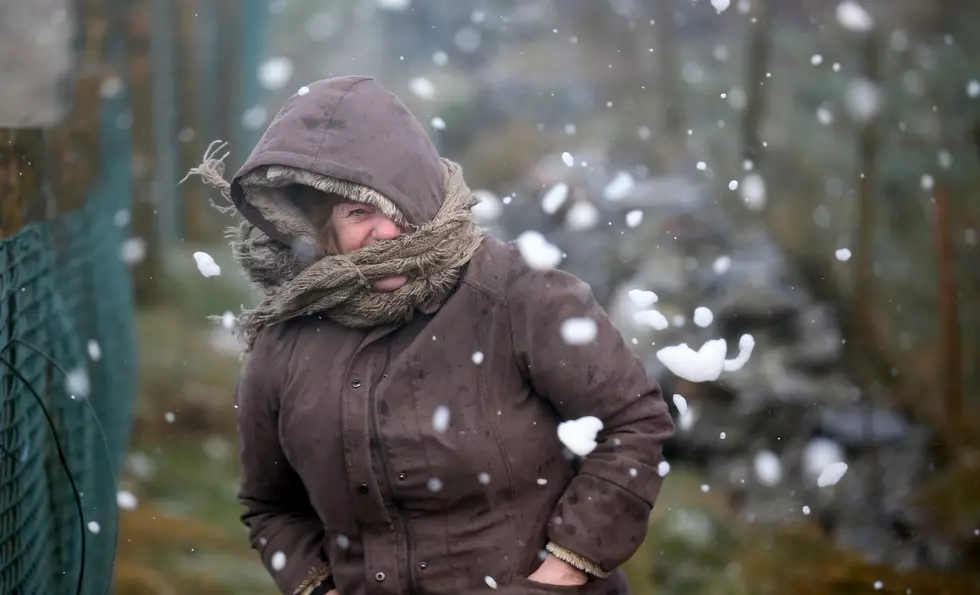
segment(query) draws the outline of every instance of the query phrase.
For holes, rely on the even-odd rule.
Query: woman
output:
[[[533,270],[513,247],[486,236],[474,224],[470,209],[475,202],[456,164],[440,158],[422,126],[397,98],[368,77],[342,77],[312,83],[287,101],[230,185],[221,179],[222,161],[209,154],[194,172],[220,188],[245,220],[236,232],[235,256],[266,297],[256,309],[243,313],[240,323],[248,354],[236,390],[242,469],[240,496],[252,543],[283,593],[397,594],[542,593],[628,594],[619,566],[640,547],[660,484],[661,445],[674,429],[662,396],[582,281],[560,270]],[[587,416],[603,422],[593,451],[576,461],[558,438],[558,423]],[[572,317],[594,321],[595,338],[565,343],[561,324]]]

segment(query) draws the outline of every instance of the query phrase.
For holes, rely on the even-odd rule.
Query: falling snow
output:
[[[868,79],[859,78],[852,81],[847,87],[844,98],[844,102],[852,118],[859,123],[864,123],[875,117],[881,109],[882,103],[882,94],[880,88]]]
[[[567,184],[563,183],[558,183],[551,187],[543,196],[541,202],[542,209],[548,214],[554,214],[562,207],[569,195],[569,188]]]
[[[980,80],[974,79],[968,82],[966,86],[966,93],[968,97],[972,98],[976,98],[980,97]]]
[[[486,190],[477,190],[472,192],[479,202],[471,209],[475,219],[482,222],[492,221],[500,217],[503,211],[503,202],[493,193]]]
[[[621,171],[614,176],[605,187],[603,193],[606,200],[615,201],[620,200],[628,196],[635,184],[633,176],[627,172]]]
[[[276,551],[272,556],[270,562],[272,567],[276,572],[281,571],[285,567],[286,563],[286,554],[281,551]]]
[[[582,200],[576,202],[569,208],[565,222],[568,229],[573,230],[586,230],[594,228],[598,224],[599,218],[599,210],[590,202]]]
[[[711,0],[711,5],[720,13],[728,9],[730,5],[730,0]]]
[[[647,307],[658,301],[658,295],[652,291],[637,289],[631,289],[628,293],[629,299],[636,305],[642,307]]]
[[[801,466],[804,473],[810,480],[816,482],[826,469],[832,465],[844,464],[844,453],[842,447],[831,439],[823,437],[815,437],[804,448],[801,461]],[[843,467],[846,471],[846,463]]]
[[[708,327],[713,321],[714,316],[710,309],[702,306],[695,309],[693,317],[693,322],[698,326],[702,328]]]
[[[943,169],[949,169],[952,165],[953,161],[952,154],[947,150],[940,150],[937,154],[937,164]]]
[[[688,411],[688,405],[686,399],[682,395],[678,394],[673,394],[672,400],[680,415],[685,415]]]
[[[529,266],[536,269],[547,269],[556,267],[562,261],[562,253],[560,249],[547,241],[541,233],[534,231],[526,231],[515,240],[518,250]]]
[[[83,399],[89,396],[91,387],[88,373],[84,367],[78,367],[68,372],[65,379],[65,390],[72,399]]]
[[[117,491],[117,505],[120,509],[127,510],[133,510],[137,508],[138,502],[136,496],[131,492],[124,490]]]
[[[849,260],[852,255],[851,251],[847,248],[842,248],[835,251],[835,256],[838,261],[845,262]]]
[[[757,453],[754,459],[753,466],[754,472],[760,483],[766,486],[774,486],[778,484],[782,477],[782,466],[779,457],[771,451],[764,450]]]
[[[679,345],[662,348],[656,352],[657,358],[674,374],[692,382],[705,382],[717,380],[723,371],[735,371],[741,368],[748,360],[754,346],[753,336],[745,334],[740,339],[738,356],[734,359],[726,360],[727,346],[725,339],[715,339],[706,341],[697,352],[684,343]]]
[[[696,419],[693,409],[689,407],[686,399],[681,394],[674,394],[672,397],[672,401],[678,411],[678,426],[685,431],[690,430],[693,426]]]
[[[832,124],[834,120],[833,114],[831,110],[825,106],[820,106],[816,111],[816,116],[819,123],[826,126]]]
[[[596,436],[603,427],[602,421],[592,416],[587,416],[578,419],[566,421],[559,424],[557,430],[558,437],[568,450],[581,457],[587,456],[597,447]]]
[[[435,87],[429,79],[424,77],[415,77],[409,83],[409,88],[412,93],[421,99],[426,100],[432,99],[436,93]]]
[[[849,0],[845,0],[839,4],[836,10],[836,17],[838,21],[845,29],[856,32],[866,32],[872,30],[874,23],[871,16],[859,3]]]
[[[114,215],[113,220],[114,224],[118,227],[123,227],[127,225],[131,222],[131,214],[130,209],[118,209]]]
[[[639,325],[645,325],[659,331],[668,328],[669,323],[666,317],[660,312],[656,310],[650,309],[637,312],[633,314],[634,322]]]
[[[411,0],[377,0],[378,6],[383,9],[395,12],[401,12],[407,10],[411,4]]]
[[[436,408],[433,415],[432,425],[435,430],[436,431],[441,433],[446,431],[449,427],[451,414],[449,408],[441,405]]]
[[[288,58],[280,57],[274,57],[266,60],[259,66],[258,75],[258,80],[263,87],[268,90],[278,90],[283,88],[288,83],[294,72],[294,67],[292,62]]]
[[[125,239],[121,245],[120,256],[123,262],[130,266],[134,266],[143,261],[146,255],[147,246],[145,240],[137,237]]]
[[[817,486],[822,488],[836,485],[844,475],[848,469],[848,465],[843,462],[835,462],[826,466],[821,472],[817,479]]]
[[[766,187],[764,179],[757,173],[749,173],[743,180],[741,186],[741,194],[743,202],[750,210],[760,210],[765,206],[766,200]]]
[[[199,251],[192,254],[195,261],[199,271],[205,278],[221,275],[221,268],[216,264],[214,260],[208,253]]]
[[[241,120],[242,125],[245,129],[254,131],[260,129],[266,122],[268,118],[266,109],[262,106],[253,106],[248,108],[243,112]]]
[[[563,321],[561,325],[561,333],[563,341],[569,345],[582,345],[590,343],[595,340],[597,333],[597,324],[592,318],[582,317],[573,317]]]

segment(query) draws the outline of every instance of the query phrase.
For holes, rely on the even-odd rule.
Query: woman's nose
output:
[[[387,240],[395,238],[401,234],[401,230],[390,218],[381,216],[376,222],[373,231],[373,235],[376,240]]]

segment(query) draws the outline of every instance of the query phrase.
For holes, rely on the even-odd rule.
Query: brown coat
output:
[[[366,329],[348,329],[319,316],[298,318],[264,329],[243,367],[236,394],[243,471],[240,495],[251,540],[283,593],[292,593],[314,568],[329,564],[341,595],[460,594],[490,592],[485,576],[496,582],[497,592],[515,595],[552,593],[627,594],[621,572],[579,588],[542,586],[523,579],[537,567],[541,550],[549,540],[613,572],[636,551],[646,534],[648,517],[662,481],[657,471],[662,445],[674,429],[662,396],[582,281],[560,270],[532,270],[513,247],[488,237],[451,291],[427,304],[410,323]],[[416,221],[434,211],[421,186],[431,183],[430,171],[399,178],[398,167],[417,168],[431,148],[426,135],[393,131],[413,119],[398,101],[371,80],[351,77],[318,83],[288,103],[270,129],[288,165],[367,184],[363,172],[373,172],[375,186]],[[559,421],[592,415],[604,421],[596,449],[578,462],[571,461],[556,434]],[[342,145],[355,120],[369,139],[378,135],[416,144],[398,151],[385,144],[346,152],[322,143]],[[584,315],[596,321],[599,332],[590,344],[569,346],[561,337],[562,321]],[[275,163],[267,137],[235,179],[261,163]],[[321,134],[295,134],[275,126],[313,127],[303,114],[318,114]],[[450,410],[450,425],[442,432],[432,422],[438,407]],[[363,110],[394,114],[393,119],[363,118]],[[418,161],[413,165],[391,165],[403,153]],[[353,115],[336,108],[347,94]]]

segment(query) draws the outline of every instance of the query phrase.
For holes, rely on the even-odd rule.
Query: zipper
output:
[[[372,418],[370,426],[372,437],[372,442],[377,446],[385,479],[388,485],[389,493],[393,496],[395,484],[392,477],[391,472],[382,438],[378,400],[376,396],[377,387],[384,378],[391,359],[391,345],[386,343],[385,361],[381,375],[373,385],[369,395],[369,408]],[[415,592],[415,586],[418,581],[413,567],[414,553],[414,545],[407,524],[401,517],[395,513],[395,504],[393,500],[390,512],[405,538],[407,554],[406,559],[406,567],[409,584],[409,592]]]

